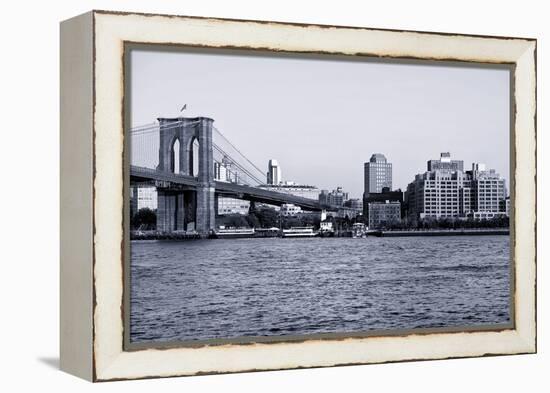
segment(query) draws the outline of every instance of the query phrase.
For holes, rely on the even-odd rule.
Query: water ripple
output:
[[[131,282],[130,341],[135,342],[190,340],[247,336],[271,336],[321,333],[366,331],[374,329],[402,329],[508,323],[510,291],[509,238],[505,235],[472,237],[333,239],[277,239],[200,240],[184,242],[140,241],[131,243]]]

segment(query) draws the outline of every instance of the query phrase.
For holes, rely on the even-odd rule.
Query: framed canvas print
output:
[[[159,15],[93,11],[61,23],[61,369],[89,380],[98,381],[467,357],[532,353],[536,352],[536,40],[529,39]]]

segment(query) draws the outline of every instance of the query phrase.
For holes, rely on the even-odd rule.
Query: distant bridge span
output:
[[[314,211],[337,211],[339,207],[322,204],[315,200],[284,193],[277,192],[256,187],[227,182],[214,181],[214,186],[216,195],[225,197],[229,197],[279,206],[283,204],[293,204],[305,210]],[[132,165],[130,168],[130,176],[133,182],[165,182],[168,189],[174,185],[179,185],[183,189],[194,190],[201,184],[196,177],[151,169]]]

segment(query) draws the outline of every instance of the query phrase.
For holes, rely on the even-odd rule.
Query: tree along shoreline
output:
[[[274,228],[288,229],[292,227],[311,226],[315,229],[320,229],[320,213],[302,213],[295,216],[283,216],[273,208],[263,207],[251,210],[247,215],[237,214],[232,214],[216,217],[216,227],[223,226],[227,228]],[[422,219],[414,221],[403,219],[399,221],[385,222],[372,229],[384,231],[394,231],[399,230],[404,231],[462,229],[505,228],[509,228],[509,217],[500,216],[492,219],[476,220],[471,218],[465,219]],[[156,231],[156,211],[146,208],[142,208],[131,217],[131,230]],[[362,223],[368,226],[368,220],[360,214],[357,218],[327,216],[326,221],[331,222],[334,230],[341,231],[350,230],[355,223]]]

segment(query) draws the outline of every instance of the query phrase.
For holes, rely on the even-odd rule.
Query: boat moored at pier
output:
[[[284,238],[310,237],[314,237],[318,235],[319,234],[313,230],[315,229],[311,226],[307,226],[303,227],[292,227],[289,229],[283,229],[280,235]]]
[[[255,237],[255,228],[220,228],[213,232],[212,237],[215,238],[244,238]]]

